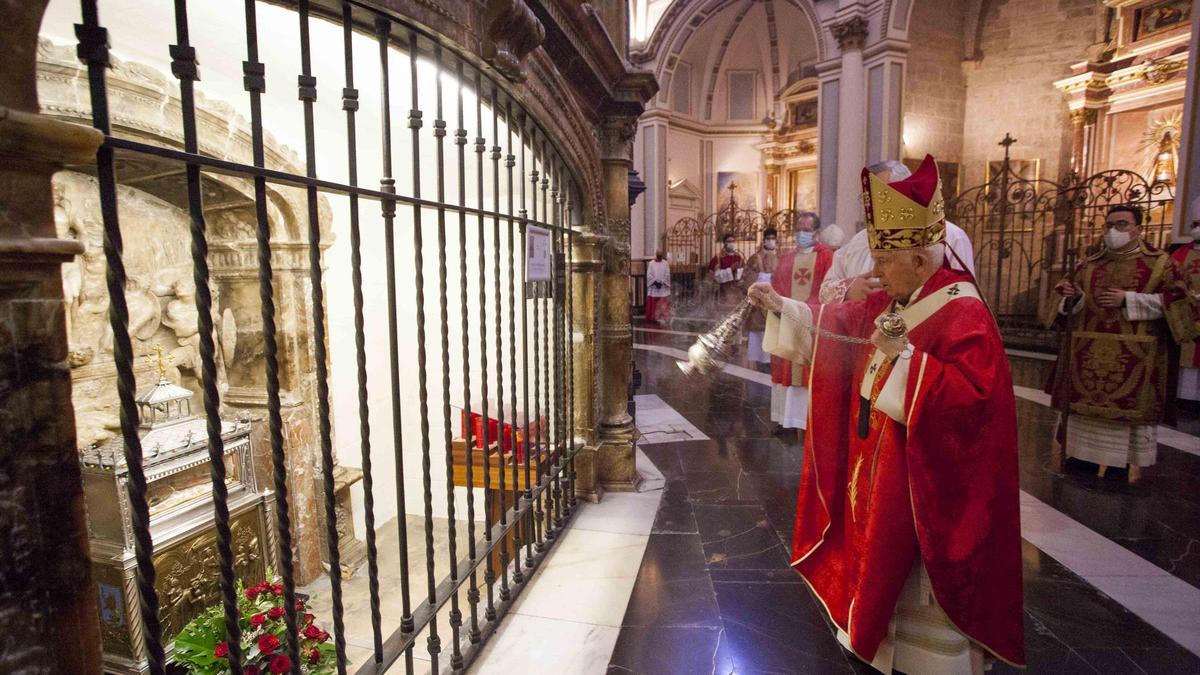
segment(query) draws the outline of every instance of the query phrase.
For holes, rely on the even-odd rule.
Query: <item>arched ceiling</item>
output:
[[[703,0],[697,2],[675,1],[662,14],[650,38],[632,57],[636,62],[651,63],[660,84],[661,102],[669,100],[671,79],[681,59],[692,66],[693,85],[698,91],[698,111],[705,120],[714,117],[713,101],[723,73],[730,68],[759,71],[768,96],[773,97],[789,85],[789,75],[821,59],[824,49],[815,14],[808,0]]]

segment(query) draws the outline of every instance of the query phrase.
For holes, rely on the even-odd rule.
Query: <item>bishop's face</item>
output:
[[[907,300],[924,282],[928,277],[926,269],[929,265],[928,261],[920,257],[912,250],[872,250],[872,256],[874,263],[873,275],[879,278],[882,288],[894,299]]]

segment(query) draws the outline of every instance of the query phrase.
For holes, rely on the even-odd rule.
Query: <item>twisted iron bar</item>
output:
[[[119,221],[113,151],[108,146],[100,146],[96,158],[102,219],[104,228],[103,246],[106,262],[106,285],[110,301],[109,320],[112,331],[124,456],[128,472],[127,484],[136,563],[135,578],[138,591],[138,607],[144,633],[149,667],[151,675],[163,675],[165,662],[157,592],[149,511],[146,497],[147,485],[143,464],[143,450],[138,432],[139,418],[135,397],[136,387],[132,364],[134,355],[128,329],[129,316],[125,293],[127,277],[123,261],[123,241]],[[75,25],[79,58],[87,64],[94,127],[107,137],[111,132],[105,78],[109,60],[107,30],[100,26],[96,0],[82,0],[82,23]]]
[[[363,479],[365,533],[367,553],[369,602],[374,660],[378,665],[383,660],[378,557],[375,528],[374,498],[369,415],[367,360],[365,346],[365,325],[362,277],[361,238],[358,195],[349,195],[350,217],[351,265],[353,296],[361,466]],[[351,185],[358,186],[356,115],[358,108],[358,93],[354,83],[353,44],[353,7],[347,0],[342,7],[343,36],[345,71],[345,87],[343,91],[343,109],[346,114],[349,181]]]
[[[310,185],[307,190],[308,254],[311,279],[310,290],[313,315],[314,345],[318,407],[318,422],[321,452],[325,521],[328,550],[337,670],[340,675],[346,672],[346,654],[343,613],[339,540],[334,492],[332,437],[330,414],[323,278],[320,247],[321,239],[316,187]],[[316,178],[316,154],[314,132],[314,104],[317,96],[316,78],[311,75],[311,56],[309,28],[309,0],[300,0],[299,9],[301,59],[301,74],[298,78],[298,97],[303,102],[307,176]]]
[[[516,413],[517,403],[515,396],[517,364],[515,358],[515,302],[513,218],[513,169],[516,162],[513,153],[513,139],[511,99],[506,101],[505,112],[507,139],[507,150],[505,161],[507,179],[508,247],[509,336],[510,374],[510,408],[512,415],[510,422],[511,436],[501,441],[502,448],[508,441],[512,450],[512,488],[514,510],[520,507],[519,468],[516,456],[517,447],[516,432],[518,426]],[[513,525],[514,537],[513,548],[514,554],[513,583],[518,584],[525,582],[521,566],[521,545],[523,522],[519,520]],[[503,378],[500,384],[501,409],[503,410]],[[499,234],[497,230],[496,248],[500,246]],[[502,435],[504,428],[501,424],[500,429]]]
[[[482,415],[483,422],[481,426],[484,466],[485,512],[490,515],[493,511],[495,499],[491,487],[489,423],[489,391],[487,325],[486,240],[484,219],[482,212],[484,201],[484,155],[487,140],[483,137],[481,76],[477,70],[475,78],[475,89],[477,97],[477,129],[480,136],[475,139],[475,150],[477,157],[477,192],[480,210],[478,218],[478,249],[481,381]],[[494,584],[496,577],[490,545],[492,541],[492,527],[485,527],[484,535],[490,552],[485,557],[485,583],[487,599],[485,619],[493,622],[497,616],[494,604]],[[490,93],[491,112],[495,117],[495,86]]]
[[[473,645],[482,641],[478,618],[479,593],[476,570],[477,555],[474,494],[474,454],[472,445],[471,402],[471,379],[470,364],[467,259],[467,229],[466,212],[459,210],[459,256],[461,343],[463,369],[464,433],[466,464],[468,556],[471,567],[468,595],[470,616],[469,620],[468,639]],[[457,121],[456,140],[458,159],[458,188],[460,201],[465,203],[466,194],[465,155],[468,134],[465,124],[462,88],[457,93]],[[456,76],[459,83],[463,82],[463,62],[460,58],[456,64]]]
[[[300,675],[299,639],[295,595],[291,524],[288,497],[287,471],[283,442],[278,354],[277,348],[272,259],[265,179],[257,176],[254,181],[260,306],[263,327],[267,398],[268,432],[270,440],[278,542],[278,556],[284,588],[286,630],[293,675]],[[244,65],[246,88],[250,95],[252,127],[253,160],[256,166],[263,166],[265,156],[262,120],[261,95],[265,89],[265,69],[258,60],[256,0],[245,0],[245,12],[247,31],[247,60]]]
[[[425,311],[423,242],[421,209],[414,206],[414,262],[415,268],[419,398],[422,463],[427,586],[427,604],[436,606],[436,588],[432,502],[431,469],[427,375],[427,358],[425,330]],[[415,32],[409,31],[409,52],[412,107],[409,114],[409,126],[412,131],[413,196],[420,196],[421,188],[420,159],[420,135],[422,112],[416,106],[419,96],[419,81],[417,69],[417,37]],[[438,655],[440,651],[440,639],[438,635],[436,613],[429,622],[428,652],[431,656],[431,672],[438,672]]]
[[[439,205],[437,211],[440,339],[442,374],[442,396],[444,465],[446,474],[448,561],[448,577],[452,583],[457,581],[456,528],[450,397],[450,350],[449,339],[447,247],[445,209],[445,154],[444,141],[447,125],[443,115],[442,50],[440,43],[434,43],[436,110],[433,134],[436,140],[437,198]],[[460,629],[462,617],[457,593],[451,593],[449,622],[451,629],[451,669],[460,670],[464,663],[460,642]]]
[[[500,239],[500,218],[493,218],[493,291],[495,306],[496,329],[495,334],[495,352],[497,376],[497,413],[498,445],[500,461],[499,473],[500,513],[500,523],[502,530],[507,529],[507,503],[506,474],[504,470],[505,455],[503,441],[504,416],[503,411],[503,327],[499,245]],[[498,205],[500,190],[499,186],[501,149],[499,145],[498,114],[495,104],[495,89],[493,89],[493,132],[494,144],[490,155],[493,165],[493,194]],[[512,598],[508,582],[509,553],[507,537],[502,537],[500,543],[500,556],[501,568],[499,576],[501,584],[500,597],[503,602]]]
[[[185,168],[190,222],[191,249],[200,349],[203,396],[219,562],[219,580],[229,652],[229,665],[234,675],[241,675],[241,637],[235,585],[234,558],[231,544],[224,450],[215,357],[214,331],[205,217],[203,212],[200,167],[190,162]],[[194,100],[194,82],[198,77],[195,50],[190,46],[186,0],[174,0],[177,45],[171,45],[172,71],[179,81],[185,151],[197,153],[198,145]]]

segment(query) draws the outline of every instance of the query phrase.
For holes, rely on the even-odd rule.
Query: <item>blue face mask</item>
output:
[[[806,231],[798,231],[795,235],[797,246],[804,249],[812,247],[815,240],[814,233]]]

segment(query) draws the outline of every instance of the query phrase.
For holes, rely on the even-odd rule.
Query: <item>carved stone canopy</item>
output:
[[[494,67],[506,77],[515,81],[523,81],[525,77],[523,60],[544,41],[546,34],[545,27],[523,0],[488,0],[485,17],[486,35],[483,45],[483,56]]]
[[[862,16],[853,16],[830,25],[831,32],[842,50],[862,49],[869,34],[869,27],[867,19]]]

